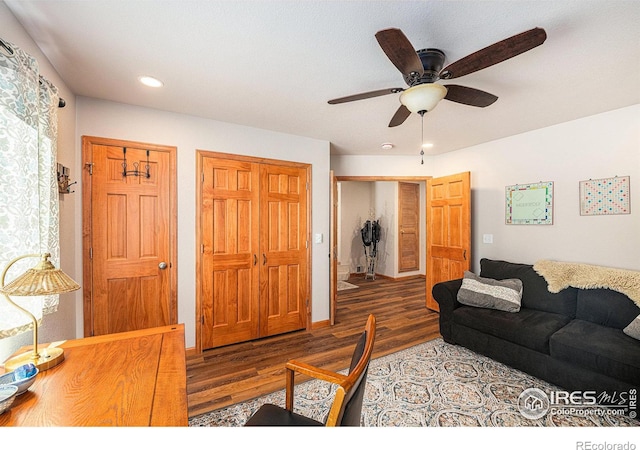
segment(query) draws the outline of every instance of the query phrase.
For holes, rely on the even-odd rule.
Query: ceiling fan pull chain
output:
[[[420,153],[421,157],[421,165],[425,164],[424,163],[424,115],[425,111],[420,111],[419,113],[421,116],[421,141],[420,145],[421,149]]]

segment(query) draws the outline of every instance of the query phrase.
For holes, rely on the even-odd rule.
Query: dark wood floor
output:
[[[284,388],[284,363],[290,359],[299,359],[317,366],[336,371],[347,367],[358,335],[362,332],[369,313],[375,314],[377,321],[377,330],[373,358],[379,357],[439,337],[438,314],[425,307],[425,278],[418,278],[396,281],[379,277],[375,280],[359,278],[348,280],[360,288],[338,292],[336,325],[319,328],[311,331],[301,331],[210,350],[187,358],[187,385],[189,412],[190,417]]]

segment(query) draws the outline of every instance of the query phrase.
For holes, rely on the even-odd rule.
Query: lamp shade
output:
[[[447,95],[447,88],[441,85],[434,83],[427,83],[411,87],[404,91],[400,96],[400,101],[407,109],[413,113],[418,113],[422,111],[428,112],[434,109],[440,100],[441,100]]]
[[[8,284],[0,288],[0,292],[8,295],[19,296],[33,296],[55,294],[59,294],[74,291],[80,288],[78,284],[61,270],[56,268],[49,260],[50,254],[45,252],[41,257],[40,262],[34,267],[28,270]]]

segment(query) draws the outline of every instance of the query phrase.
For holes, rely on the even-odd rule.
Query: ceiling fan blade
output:
[[[442,70],[440,74],[440,79],[451,79],[463,76],[502,62],[534,48],[540,45],[545,41],[547,36],[545,30],[541,28],[535,28],[493,44],[469,55],[449,65]]]
[[[411,76],[414,72],[416,77],[422,76],[424,70],[422,63],[413,46],[401,30],[393,28],[378,31],[375,35],[376,39],[384,52],[390,60],[404,76]]]
[[[395,127],[400,125],[408,118],[411,113],[404,105],[401,105],[396,112],[392,118],[388,126],[391,127]]]
[[[336,104],[348,102],[365,99],[386,95],[401,92],[405,89],[401,88],[392,88],[390,89],[385,89],[367,92],[334,99],[328,101],[329,104]]]
[[[498,97],[487,92],[472,88],[458,85],[446,85],[447,93],[444,98],[451,101],[477,107],[485,107],[494,103],[498,98]]]

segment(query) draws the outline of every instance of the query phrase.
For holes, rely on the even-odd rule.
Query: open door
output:
[[[470,172],[457,174],[438,178],[432,178],[427,181],[427,249],[426,292],[426,307],[438,312],[439,308],[432,295],[432,288],[437,283],[463,277],[464,271],[470,269],[471,210]]]

